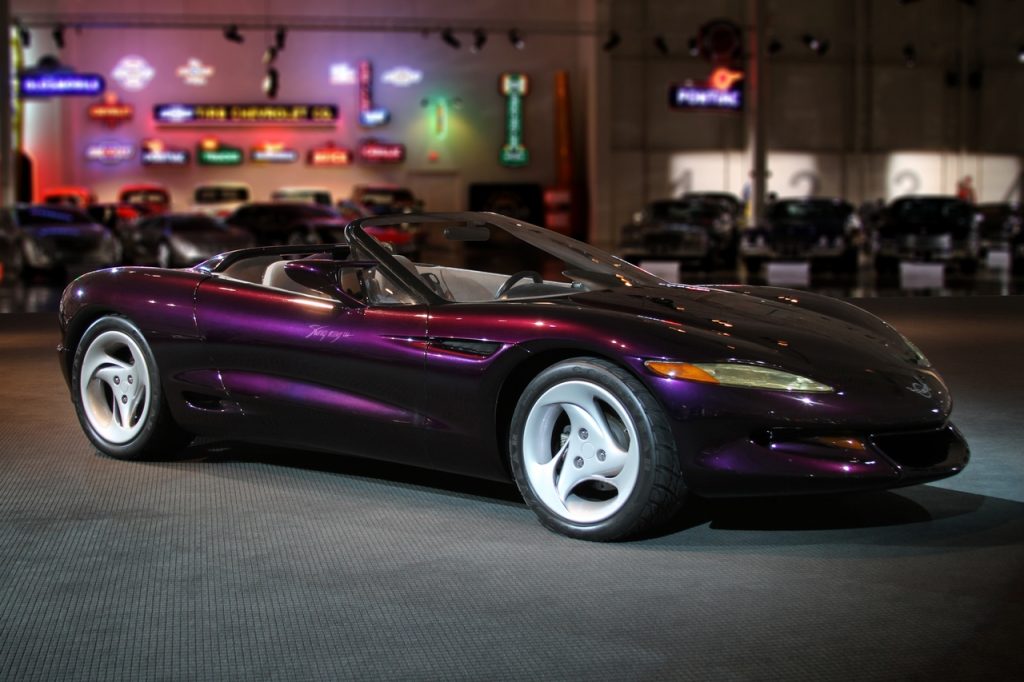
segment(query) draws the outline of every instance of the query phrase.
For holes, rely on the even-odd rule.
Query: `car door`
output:
[[[237,437],[423,465],[423,450],[421,404],[425,353],[421,344],[426,324],[425,306],[415,304],[372,306],[357,305],[216,276],[199,285],[196,306],[197,322],[233,407],[238,409]]]

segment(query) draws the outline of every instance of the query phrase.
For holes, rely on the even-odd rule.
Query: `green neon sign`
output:
[[[526,165],[529,159],[529,153],[523,143],[523,99],[528,94],[529,84],[528,78],[525,74],[517,73],[504,73],[500,79],[500,91],[506,98],[506,139],[500,151],[499,160],[502,165],[513,167],[518,167]]]
[[[205,148],[200,146],[197,155],[197,162],[202,165],[239,165],[243,163],[244,154],[240,148],[228,147],[219,147],[212,149]]]

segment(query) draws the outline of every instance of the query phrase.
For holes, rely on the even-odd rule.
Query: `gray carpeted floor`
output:
[[[974,461],[963,475],[943,483],[866,496],[697,503],[660,537],[605,546],[564,539],[543,529],[509,487],[404,468],[306,453],[215,443],[193,448],[178,462],[124,463],[95,455],[78,427],[55,361],[56,328],[52,315],[0,315],[0,680],[103,679],[658,679],[1004,679],[1024,677],[1024,367],[1024,299],[865,300],[915,340],[943,371],[957,399],[956,418],[973,446]]]

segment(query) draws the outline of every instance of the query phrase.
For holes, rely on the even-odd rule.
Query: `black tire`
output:
[[[92,323],[83,335],[75,351],[72,373],[72,401],[83,429],[90,440],[99,451],[114,458],[128,460],[163,458],[173,455],[188,445],[193,437],[175,424],[168,408],[155,358],[141,331],[127,319],[119,316],[105,316]],[[140,386],[140,381],[146,382],[133,392],[139,401],[131,401],[131,415],[126,418],[117,416],[121,411],[117,404],[119,398],[127,404],[131,386]],[[101,357],[113,358],[108,362],[96,362]],[[104,411],[109,411],[109,419],[104,420]],[[110,434],[119,430],[124,432],[116,436]],[[103,378],[97,377],[97,372],[104,372]]]
[[[612,363],[597,358],[582,357],[561,361],[535,376],[520,397],[511,421],[509,449],[512,474],[525,501],[546,528],[571,537],[594,541],[617,541],[652,531],[672,518],[685,500],[686,488],[669,420],[659,403],[634,376]],[[625,474],[625,466],[616,475],[571,484],[562,509],[545,501],[558,488],[561,477],[567,474],[597,475],[597,467],[611,467],[616,455],[603,455],[601,428],[588,444],[586,429],[577,429],[560,406],[539,400],[553,400],[558,391],[580,389],[606,396],[618,406],[607,404],[601,396],[592,402],[605,415],[601,422],[612,436],[634,454],[625,456],[636,482],[620,497],[620,488],[604,483]],[[542,489],[548,466],[553,477],[547,496]],[[568,502],[583,506],[586,512],[569,510]],[[629,436],[631,427],[636,436],[635,449]],[[632,421],[625,424],[618,414]],[[593,491],[585,486],[603,486]],[[557,446],[552,434],[559,433]],[[598,519],[605,510],[609,514]]]

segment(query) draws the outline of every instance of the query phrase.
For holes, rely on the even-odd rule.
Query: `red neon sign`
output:
[[[403,161],[405,157],[405,145],[398,143],[386,143],[373,140],[363,142],[360,146],[358,152],[361,160],[374,163],[397,163]]]
[[[88,115],[90,119],[100,121],[109,126],[114,127],[133,118],[134,112],[134,106],[119,101],[115,93],[109,92],[104,95],[101,102],[95,103],[89,106],[88,111]]]
[[[727,91],[731,89],[735,83],[743,78],[743,73],[738,71],[731,70],[726,67],[718,67],[712,73],[708,79],[708,85],[712,88],[721,91]]]
[[[309,165],[317,167],[330,167],[347,166],[352,163],[352,153],[349,149],[337,147],[332,143],[328,143],[322,147],[310,149],[307,156],[307,161]]]

